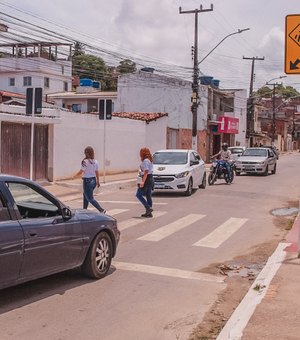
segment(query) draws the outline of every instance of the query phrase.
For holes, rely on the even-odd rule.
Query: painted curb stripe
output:
[[[217,339],[218,340],[238,340],[242,339],[243,331],[250,319],[254,312],[257,305],[261,302],[265,295],[272,280],[280,267],[286,256],[285,247],[290,244],[284,243],[280,243],[277,248],[272,255],[268,260],[265,266],[255,280],[247,293],[242,301],[235,310],[230,318],[222,330]],[[258,291],[253,288],[258,286],[263,288]]]

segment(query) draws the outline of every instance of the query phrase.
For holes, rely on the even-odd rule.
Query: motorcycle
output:
[[[212,162],[210,169],[208,180],[209,185],[213,185],[217,180],[218,179],[224,179],[227,184],[232,183],[234,176],[234,163],[233,161],[229,161],[230,168],[231,174],[231,179],[227,171],[227,169],[225,163],[226,161],[218,159],[213,159]]]

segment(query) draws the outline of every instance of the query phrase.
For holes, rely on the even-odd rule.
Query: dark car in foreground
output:
[[[81,209],[72,210],[38,184],[32,181],[19,177],[7,175],[0,175],[0,289],[74,268],[80,268],[85,275],[95,279],[100,279],[106,275],[110,267],[112,259],[115,255],[120,235],[116,220],[112,217],[95,212]]]

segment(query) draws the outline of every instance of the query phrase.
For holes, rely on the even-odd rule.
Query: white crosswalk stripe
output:
[[[156,230],[141,237],[137,240],[152,241],[157,242],[188,226],[198,221],[206,216],[207,215],[195,214],[190,214],[177,220]]]
[[[151,214],[153,214],[153,218],[131,218],[118,223],[118,227],[121,231],[137,225],[139,224],[148,222],[156,218],[164,215],[168,212],[164,211],[156,211]]]
[[[120,214],[129,210],[130,209],[111,209],[107,211],[106,214],[112,216],[116,216],[114,215]]]
[[[194,244],[194,246],[199,246],[213,248],[217,248],[224,242],[232,236],[238,229],[242,227],[243,223],[244,225],[248,219],[244,218],[232,218],[234,217],[230,218],[212,232]]]
[[[212,282],[217,282],[221,283],[224,282],[224,278],[223,278],[209,274],[204,273],[187,271],[174,268],[170,268],[162,267],[147,265],[130,263],[113,261],[113,265],[118,269],[123,270],[139,272],[163,276],[167,276],[176,278],[196,280]]]

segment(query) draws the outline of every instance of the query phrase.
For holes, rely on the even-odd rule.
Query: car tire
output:
[[[271,172],[272,174],[276,174],[277,163],[276,165],[275,163],[274,168]]]
[[[87,254],[84,262],[82,266],[82,272],[87,276],[94,279],[100,279],[106,276],[111,264],[113,251],[112,242],[110,236],[105,232],[101,232],[97,234],[92,243]]]
[[[269,168],[268,170],[268,166],[267,164],[265,172],[263,174],[264,176],[268,176]]]
[[[193,182],[192,178],[190,178],[188,184],[187,188],[185,192],[186,197],[187,196],[191,196],[193,189]]]
[[[235,174],[236,176],[240,176],[241,173],[239,171],[235,171]]]
[[[199,188],[205,189],[206,187],[206,172],[204,172],[201,185],[199,185]]]

